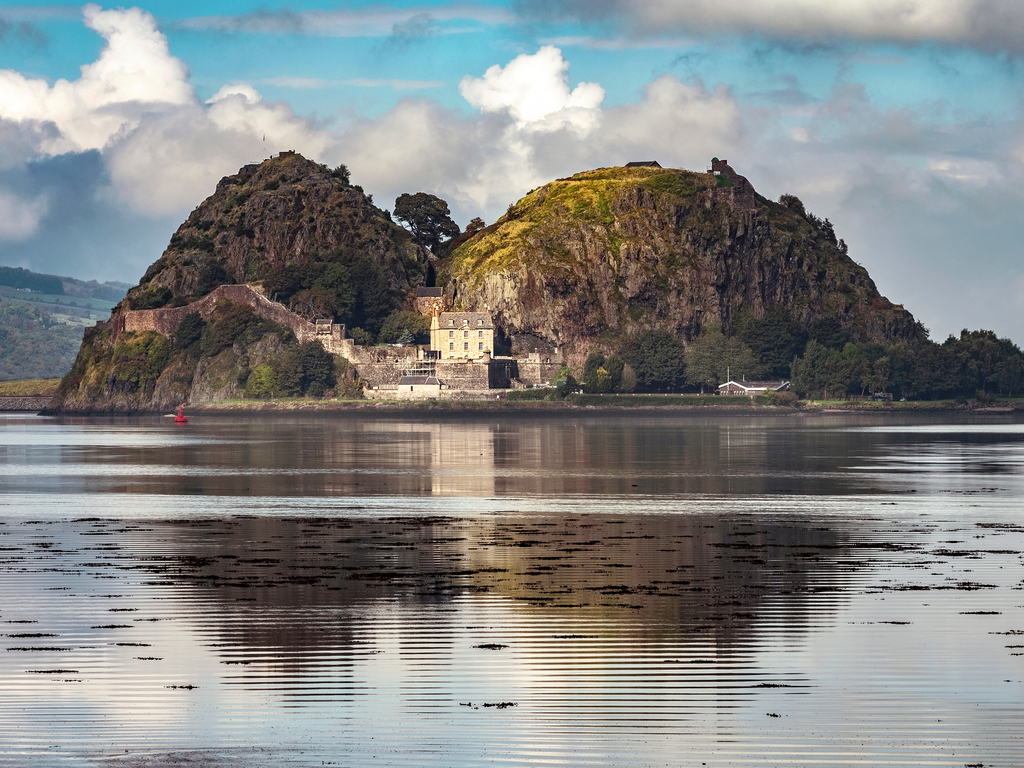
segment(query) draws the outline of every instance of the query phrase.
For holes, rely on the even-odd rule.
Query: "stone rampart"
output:
[[[327,352],[347,358],[368,388],[397,385],[405,370],[413,369],[424,360],[418,347],[358,347],[352,339],[344,338],[344,326],[331,323],[314,324],[298,316],[279,303],[270,301],[262,293],[247,285],[222,285],[202,299],[181,307],[125,311],[112,318],[114,341],[122,333],[128,331],[154,331],[169,337],[173,336],[186,315],[197,311],[205,320],[213,313],[220,299],[251,306],[257,315],[289,328],[300,343],[312,340],[320,341]],[[554,376],[561,364],[561,356],[531,354],[524,379],[522,363],[514,358],[502,358],[461,361],[434,361],[434,373],[449,390],[479,392],[510,388],[514,379],[529,383],[542,383]]]
[[[207,319],[215,310],[218,302],[223,299],[252,307],[258,316],[289,328],[300,343],[315,339],[321,342],[328,352],[342,356],[354,363],[354,341],[344,338],[344,326],[332,323],[321,328],[292,312],[282,304],[270,300],[264,295],[248,285],[221,285],[203,298],[184,306],[149,310],[131,310],[123,312],[112,318],[115,344],[120,333],[127,331],[154,331],[166,336],[173,336],[184,317],[193,312],[198,312],[203,319]]]
[[[518,380],[524,384],[536,385],[549,383],[555,378],[561,369],[563,362],[561,354],[543,354],[533,353],[517,359]]]
[[[368,389],[364,391],[365,398],[372,400],[410,401],[434,399],[439,400],[489,400],[499,399],[503,396],[503,392],[489,389],[471,390],[449,389],[443,389],[431,391],[424,389],[417,391],[409,387],[402,389],[397,388],[377,389]]]

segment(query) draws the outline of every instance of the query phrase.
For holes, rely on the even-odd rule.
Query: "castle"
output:
[[[428,348],[412,345],[363,347],[345,336],[345,326],[328,320],[308,321],[282,305],[267,298],[257,285],[220,285],[204,298],[182,307],[122,311],[111,318],[114,340],[125,331],[155,331],[165,336],[172,337],[186,314],[197,312],[205,319],[212,314],[218,302],[224,299],[251,307],[258,316],[288,327],[300,343],[316,339],[329,353],[343,357],[350,362],[363,382],[365,397],[372,399],[467,399],[494,398],[502,390],[544,384],[552,380],[561,368],[562,358],[560,352],[528,352],[514,356],[495,356],[495,326],[490,309],[480,312],[441,311],[442,298],[438,289],[421,289],[421,293],[437,292],[437,296],[418,296],[416,305],[422,314],[431,314],[431,342]]]

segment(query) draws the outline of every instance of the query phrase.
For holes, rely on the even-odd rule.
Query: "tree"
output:
[[[744,343],[748,345],[769,375],[780,378],[790,377],[790,366],[794,357],[802,354],[806,341],[806,337],[791,317],[789,311],[782,305],[774,305],[767,310],[762,318],[749,320],[739,329],[737,334]]]
[[[464,231],[464,234],[471,235],[484,229],[486,225],[482,218],[474,217],[467,225]]]
[[[362,327],[375,334],[379,332],[383,323],[393,309],[393,301],[389,277],[383,268],[363,256],[355,264],[352,269],[352,283],[355,288],[355,298],[351,314],[352,325]]]
[[[315,286],[315,287],[301,291],[291,298],[290,306],[293,312],[309,319],[324,318],[334,318],[338,310],[336,294],[325,288]]]
[[[995,381],[1000,392],[1011,398],[1014,392],[1020,393],[1024,386],[1024,359],[1017,353],[1003,360],[996,368]]]
[[[600,351],[593,351],[588,356],[584,365],[584,370],[583,381],[585,388],[588,393],[598,393],[608,391],[600,387],[607,385],[607,371],[604,371],[604,381],[599,384],[599,376],[598,371],[603,370],[602,367],[605,361],[605,357]]]
[[[884,356],[872,362],[870,373],[866,374],[863,380],[863,384],[869,393],[873,394],[887,391],[891,367],[889,358]]]
[[[300,373],[300,388],[302,393],[315,397],[321,397],[327,389],[335,385],[335,369],[333,356],[325,350],[320,342],[312,340],[306,342],[299,346],[297,360]]]
[[[749,377],[752,381],[762,374],[763,368],[757,361],[751,349],[736,337],[725,337],[717,326],[709,326],[702,335],[692,341],[686,351],[686,381],[692,385],[700,386],[703,393],[705,387],[715,388],[730,378],[736,380]]]
[[[442,241],[449,240],[460,234],[460,229],[451,218],[447,203],[436,196],[423,192],[413,194],[403,193],[395,201],[394,217],[407,224],[418,242],[437,254]]]
[[[394,343],[429,343],[430,318],[415,312],[397,310],[389,315],[381,326],[377,339],[379,343],[389,344]],[[400,341],[404,334],[408,334],[410,338],[407,342]]]
[[[253,370],[247,380],[244,393],[247,398],[254,399],[260,399],[272,397],[274,395],[276,387],[276,376],[273,367],[269,364],[263,364]]]
[[[636,388],[645,391],[661,391],[676,390],[684,383],[685,361],[685,347],[682,341],[673,335],[663,330],[648,330],[640,333],[622,352],[622,360],[632,368],[636,376]]]
[[[175,336],[176,345],[180,348],[184,349],[189,347],[200,340],[205,324],[199,312],[193,312],[187,313],[179,324]]]

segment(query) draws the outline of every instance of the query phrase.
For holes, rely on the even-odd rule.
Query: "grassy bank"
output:
[[[61,379],[35,379],[15,381],[6,381],[0,382],[0,397],[25,397],[42,396],[51,397],[55,394]]]

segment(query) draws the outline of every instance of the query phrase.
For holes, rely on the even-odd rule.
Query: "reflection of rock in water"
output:
[[[829,495],[866,489],[859,475],[836,472],[837,467],[859,466],[875,450],[871,433],[834,433],[823,430],[789,428],[783,419],[745,418],[667,420],[612,412],[601,416],[548,417],[426,416],[422,418],[284,418],[221,422],[207,433],[211,439],[152,444],[131,442],[80,452],[65,448],[61,463],[97,464],[100,472],[68,475],[59,480],[62,491],[290,498],[367,496],[566,497],[613,495],[772,494]],[[30,475],[10,477],[11,489],[53,492],[53,477]],[[123,473],[109,472],[114,465],[132,469]]]
[[[701,516],[637,516],[621,521],[593,515],[560,520],[549,519],[504,521],[439,518],[342,519],[234,518],[227,520],[169,522],[153,526],[156,532],[132,543],[136,555],[133,565],[161,585],[188,586],[192,597],[219,602],[209,619],[220,626],[218,641],[237,650],[279,648],[286,668],[305,664],[303,653],[315,654],[317,648],[358,644],[336,611],[379,603],[443,605],[463,596],[486,593],[516,601],[525,610],[570,614],[574,611],[620,618],[628,611],[631,625],[648,635],[695,635],[717,643],[722,650],[755,630],[769,609],[772,632],[797,631],[811,620],[812,593],[841,591],[850,572],[861,569],[863,561],[853,559],[842,534],[829,529]],[[153,536],[161,542],[162,554],[152,554]],[[784,617],[775,611],[784,594]],[[824,605],[820,599],[812,603],[816,615]]]

